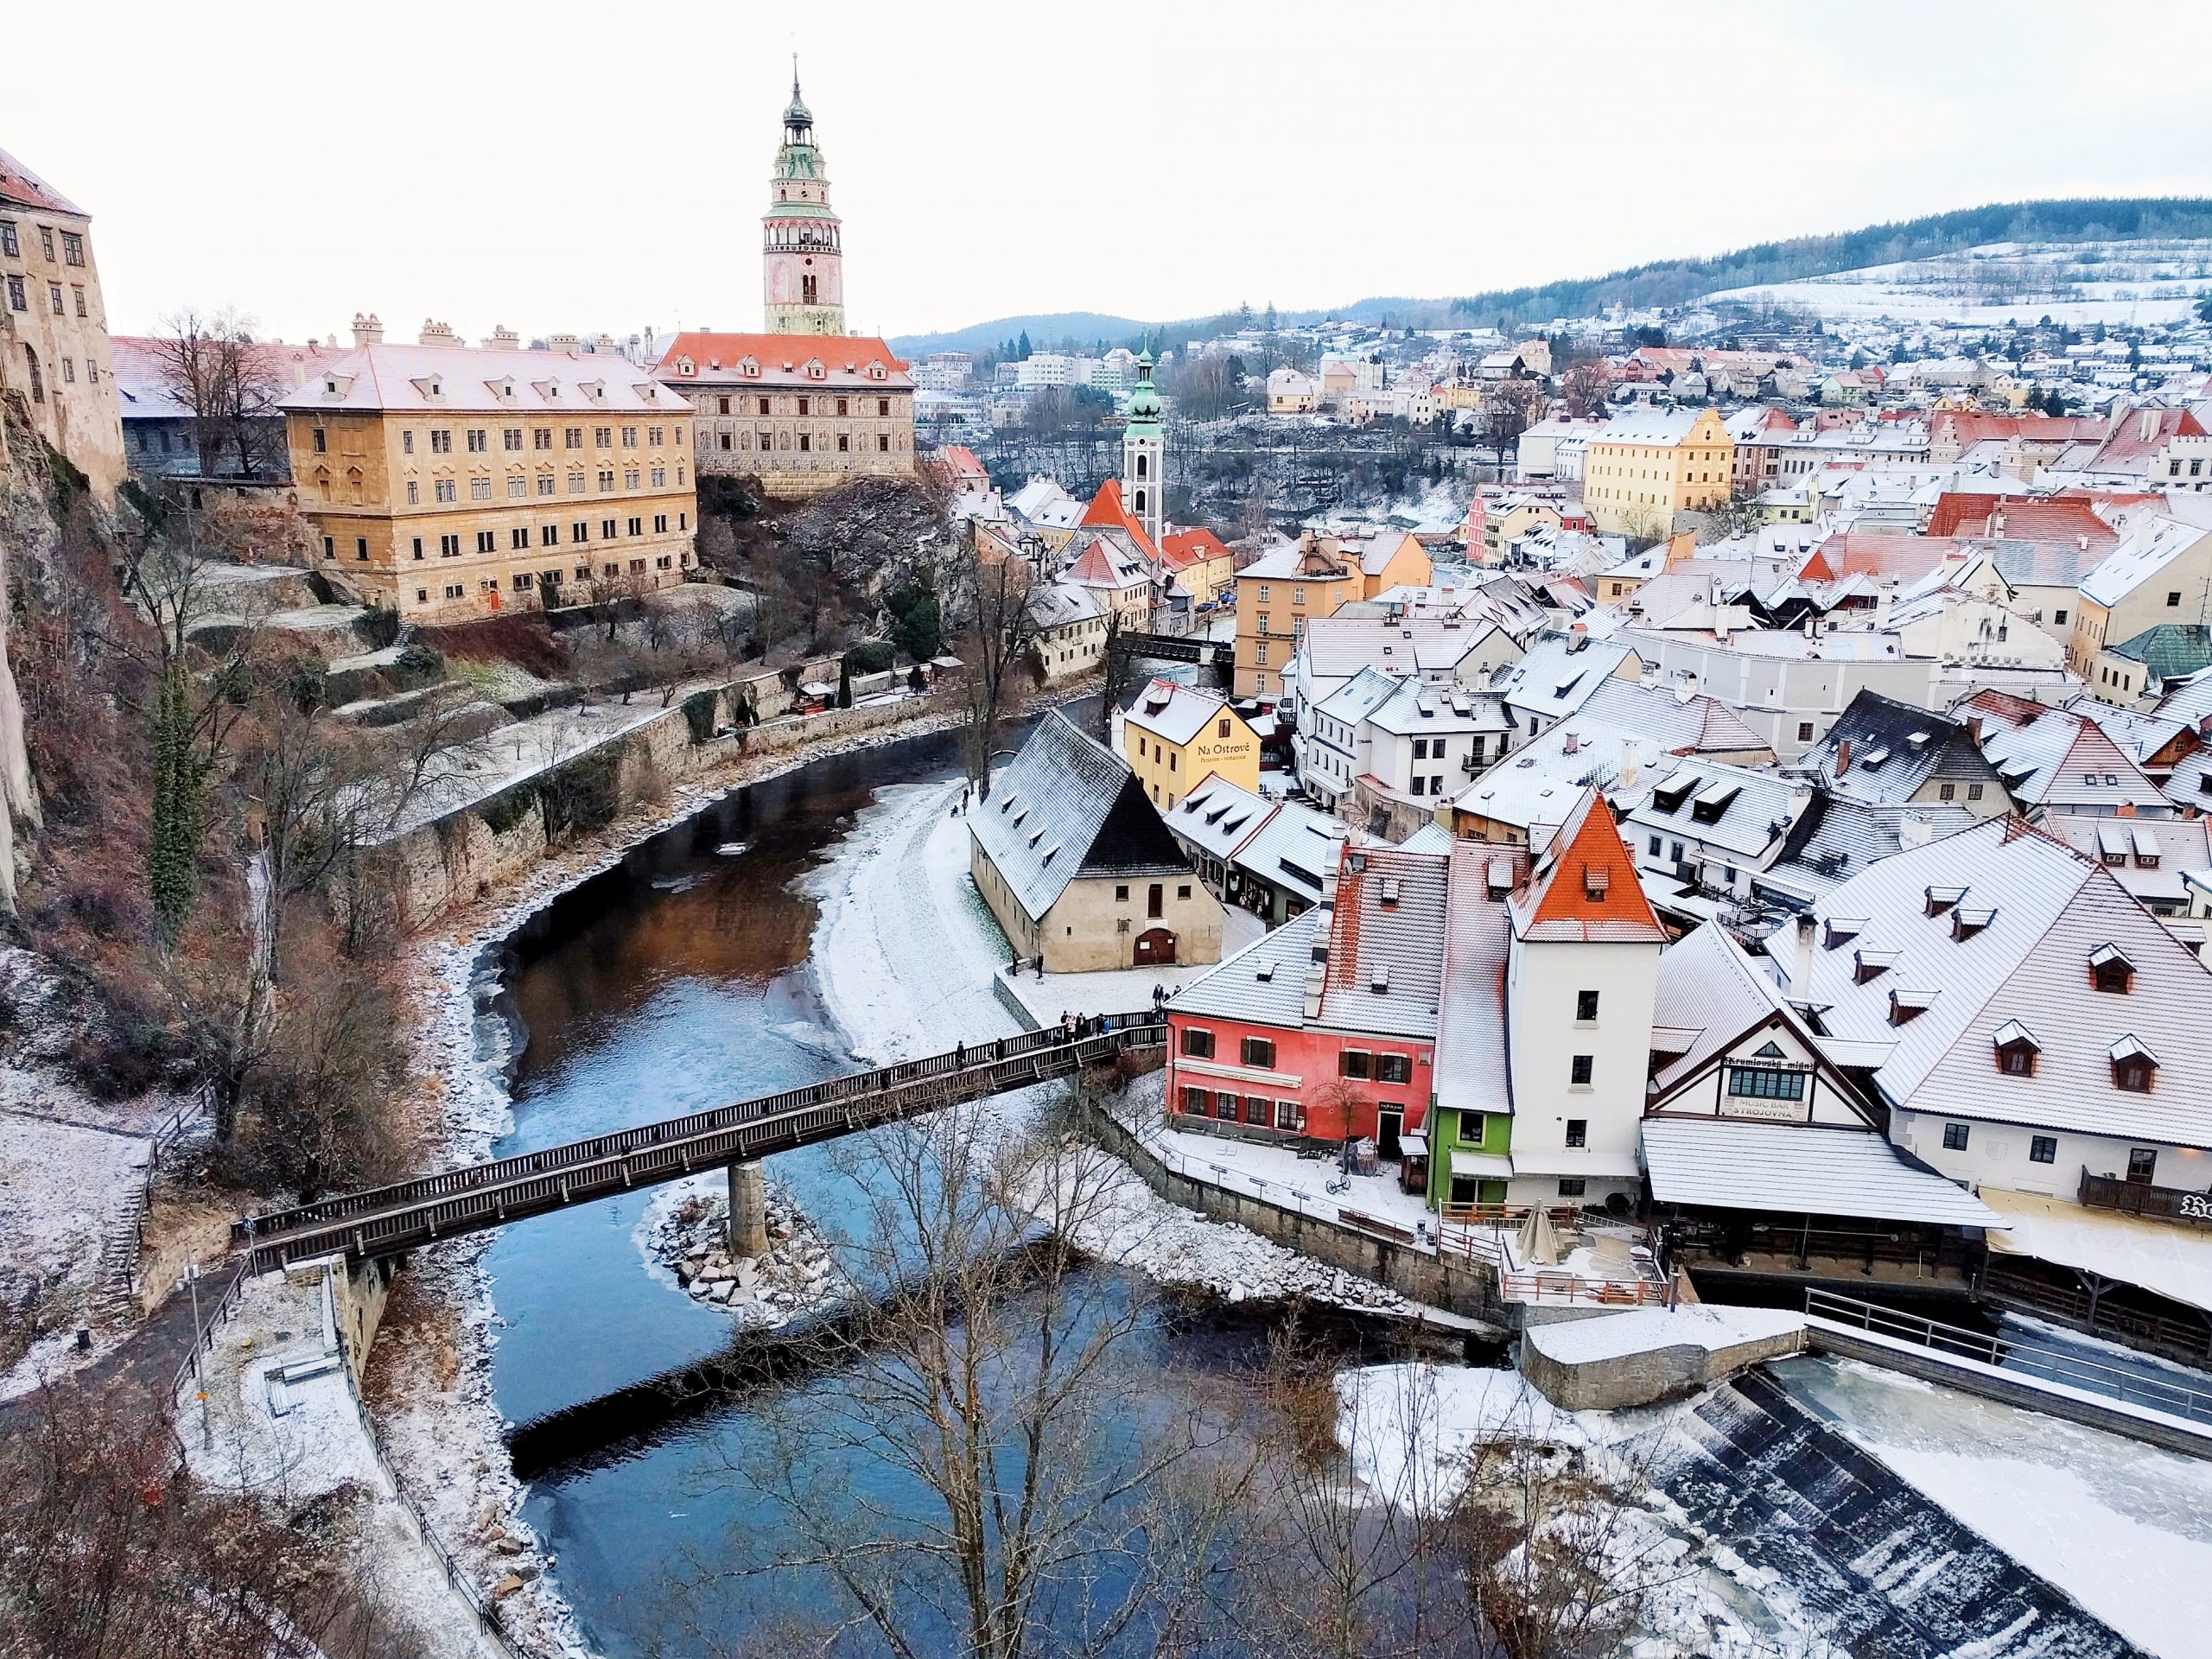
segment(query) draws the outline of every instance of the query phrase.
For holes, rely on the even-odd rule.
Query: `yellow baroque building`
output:
[[[1735,447],[1718,412],[1709,409],[1637,412],[1617,417],[1592,435],[1586,450],[1583,492],[1585,504],[1599,531],[1648,538],[1666,537],[1677,512],[1724,505],[1730,498]]]
[[[364,602],[395,608],[403,617],[448,623],[518,608],[582,602],[594,589],[634,593],[679,582],[694,561],[696,509],[690,404],[619,354],[466,347],[442,324],[427,325],[419,345],[385,345],[374,324],[356,327],[357,348],[329,362],[283,401],[293,476],[316,538],[316,563]]]

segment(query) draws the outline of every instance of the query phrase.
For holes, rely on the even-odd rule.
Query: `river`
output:
[[[503,1012],[525,1035],[512,1083],[515,1125],[498,1156],[811,1081],[856,1065],[829,1015],[809,957],[817,912],[802,879],[833,857],[879,789],[954,776],[957,736],[926,735],[819,760],[747,788],[649,842],[533,918],[509,944]],[[590,1455],[557,1457],[536,1477],[527,1515],[557,1554],[559,1579],[594,1644],[613,1656],[699,1652],[707,1639],[765,1625],[816,1590],[789,1579],[726,1580],[735,1528],[772,1544],[776,1523],[730,1469],[762,1452],[766,1428],[743,1401],[713,1400],[679,1413],[603,1411],[582,1431]],[[495,1398],[509,1421],[526,1426],[694,1365],[723,1349],[730,1323],[648,1268],[633,1235],[653,1195],[645,1192],[534,1220],[499,1233],[485,1260],[505,1328],[493,1357]],[[1169,1390],[1178,1376],[1245,1366],[1264,1346],[1265,1325],[1200,1313],[1149,1327],[1146,1360]],[[832,1230],[858,1224],[859,1193],[829,1146],[776,1156],[769,1173]]]

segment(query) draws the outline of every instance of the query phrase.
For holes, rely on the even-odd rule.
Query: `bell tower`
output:
[[[802,99],[795,62],[791,98],[783,117],[783,137],[771,182],[772,204],[764,216],[764,327],[770,334],[841,335],[846,332],[842,280],[841,222],[829,204],[829,181],[821,152],[814,142],[811,114]]]
[[[1122,434],[1122,493],[1125,507],[1139,521],[1155,548],[1159,546],[1163,531],[1165,478],[1161,400],[1153,383],[1154,359],[1147,349],[1136,360],[1137,384],[1132,392]]]

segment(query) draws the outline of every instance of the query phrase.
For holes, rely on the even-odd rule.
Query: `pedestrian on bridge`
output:
[[[957,1041],[955,1053],[956,1069],[964,1069],[966,1064],[964,1041]]]

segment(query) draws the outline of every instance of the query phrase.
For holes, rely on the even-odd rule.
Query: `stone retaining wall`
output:
[[[707,692],[715,699],[713,736],[697,741],[692,717],[681,699],[642,723],[585,747],[514,786],[537,785],[606,764],[606,750],[618,746],[613,807],[615,815],[689,778],[707,774],[750,756],[783,754],[810,743],[836,740],[903,723],[931,710],[929,702],[912,700],[767,720],[760,724],[727,731],[738,682]],[[491,894],[534,868],[550,849],[543,809],[534,802],[502,829],[486,811],[505,791],[499,791],[412,829],[378,849],[393,870],[397,904],[404,926],[418,929],[450,908]]]
[[[1162,1199],[1212,1219],[1240,1224],[1285,1247],[1387,1286],[1408,1299],[1510,1329],[1519,1328],[1529,1309],[1503,1300],[1495,1274],[1484,1263],[1445,1258],[1254,1196],[1186,1177],[1171,1169],[1105,1106],[1093,1103],[1088,1109],[1092,1133],[1105,1148],[1130,1166]]]

